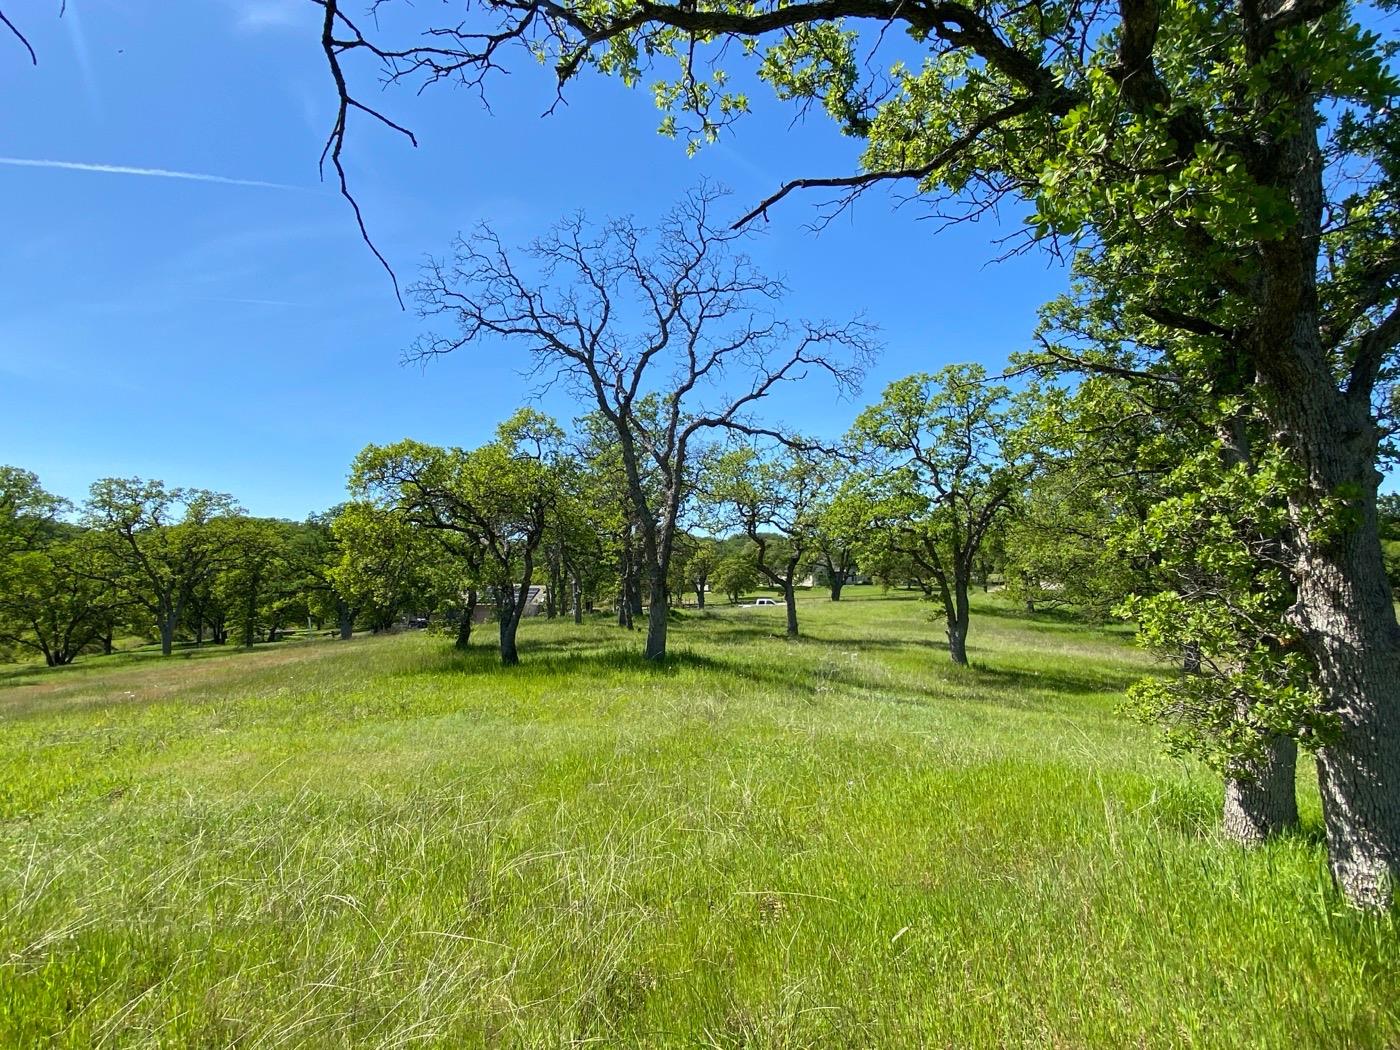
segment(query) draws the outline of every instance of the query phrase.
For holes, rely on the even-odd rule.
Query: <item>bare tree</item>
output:
[[[486,338],[521,344],[533,360],[532,373],[547,384],[559,381],[598,410],[615,434],[640,535],[644,575],[650,599],[646,657],[665,658],[668,620],[667,577],[676,529],[688,492],[694,443],[721,429],[782,438],[753,419],[750,411],[777,387],[822,372],[844,393],[854,390],[874,345],[874,327],[859,319],[836,323],[780,320],[774,311],[787,290],[781,281],[764,275],[738,246],[745,234],[713,225],[711,215],[723,191],[705,184],[686,196],[652,229],[625,217],[594,225],[580,214],[562,221],[515,256],[487,226],[456,243],[452,260],[431,262],[412,291],[424,316],[445,316],[457,322],[457,334],[425,336],[408,353],[419,360],[449,353]]]

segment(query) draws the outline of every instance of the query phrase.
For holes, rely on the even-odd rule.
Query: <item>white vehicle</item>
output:
[[[765,597],[761,597],[756,599],[754,603],[749,607],[753,608],[760,607],[770,607],[782,604],[770,598]]]

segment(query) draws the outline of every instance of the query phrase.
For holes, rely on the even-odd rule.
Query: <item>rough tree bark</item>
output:
[[[649,604],[647,610],[647,633],[644,654],[648,660],[659,660],[665,658],[669,618],[668,596],[664,571],[654,563],[649,570]]]
[[[1270,739],[1263,759],[1237,769],[1237,775],[1227,775],[1221,829],[1226,838],[1243,845],[1257,845],[1279,834],[1296,828],[1299,820],[1296,798],[1296,777],[1297,743],[1292,737],[1275,736]]]
[[[1304,481],[1290,496],[1296,563],[1293,574],[1298,596],[1291,618],[1316,669],[1317,681],[1337,732],[1318,752],[1318,772],[1332,876],[1347,899],[1358,907],[1380,909],[1391,904],[1400,867],[1400,633],[1385,572],[1376,514],[1378,429],[1370,402],[1385,346],[1359,351],[1348,382],[1340,390],[1321,339],[1317,268],[1322,225],[1324,164],[1317,138],[1317,115],[1310,88],[1303,77],[1284,69],[1276,96],[1296,100],[1291,128],[1246,157],[1252,175],[1262,183],[1286,189],[1298,219],[1285,235],[1262,244],[1250,354],[1257,367],[1265,414],[1301,469]],[[1262,63],[1271,38],[1248,39],[1252,59]],[[1318,517],[1323,501],[1342,501],[1347,508]]]
[[[943,605],[950,658],[955,664],[966,666],[968,662],[966,646],[970,622],[970,603],[968,595],[970,581],[966,573],[955,571],[951,580],[943,575],[938,575],[937,582],[940,596]]]

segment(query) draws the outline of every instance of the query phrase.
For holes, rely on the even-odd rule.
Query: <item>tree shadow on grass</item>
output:
[[[0,688],[38,685],[42,676],[50,673],[55,670],[37,662],[33,664],[18,665],[14,667],[0,669]]]
[[[973,618],[984,617],[1025,626],[1030,630],[1072,633],[1090,633],[1125,644],[1133,635],[1133,626],[1112,619],[1105,620],[1084,611],[1070,607],[1056,607],[1039,609],[1033,612],[1026,612],[1023,608],[1002,604],[975,606]]]
[[[973,648],[974,665],[962,669],[945,662],[946,641],[885,639],[869,644],[865,639],[816,636],[797,639],[796,645],[853,649],[919,649],[930,657],[929,673],[915,681],[865,673],[859,668],[831,664],[787,666],[772,662],[733,660],[675,645],[664,661],[647,660],[639,648],[562,639],[521,641],[519,665],[502,666],[495,645],[475,645],[466,650],[447,650],[433,670],[475,676],[545,676],[586,681],[629,676],[642,680],[673,677],[683,672],[701,672],[724,684],[742,683],[803,698],[844,693],[868,703],[873,693],[883,701],[923,706],[942,701],[983,703],[1023,710],[1054,706],[1053,697],[1084,697],[1122,692],[1137,677],[1134,673],[1061,668],[1041,672],[988,666],[977,660],[977,649]],[[705,636],[705,641],[722,647],[766,636],[762,628],[729,630]]]
[[[1025,691],[1046,691],[1071,695],[1088,695],[1122,693],[1142,675],[1131,671],[1062,670],[1032,671],[1013,668],[991,667],[975,662],[973,669],[984,681],[999,683],[1002,688],[1013,688]]]
[[[437,669],[446,672],[486,677],[496,674],[591,679],[600,679],[621,674],[636,676],[640,680],[675,677],[683,672],[696,671],[721,677],[809,693],[816,693],[817,683],[805,681],[809,676],[780,669],[766,669],[759,665],[728,661],[680,647],[674,648],[663,661],[647,660],[639,649],[624,649],[613,646],[582,645],[576,642],[532,641],[519,645],[520,663],[513,666],[501,665],[496,647],[478,646],[447,653]],[[414,675],[422,670],[401,672]]]

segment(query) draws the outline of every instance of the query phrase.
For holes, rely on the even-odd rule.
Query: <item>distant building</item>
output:
[[[531,584],[522,617],[531,617],[539,615],[544,612],[548,597],[548,587],[541,584]],[[495,612],[495,605],[490,591],[485,591],[482,595],[473,613],[473,623],[480,624],[490,619]]]

